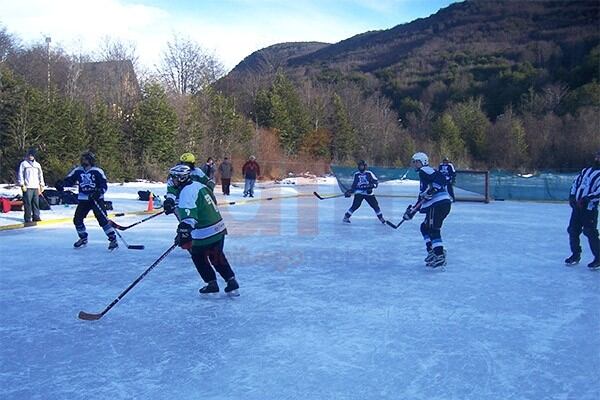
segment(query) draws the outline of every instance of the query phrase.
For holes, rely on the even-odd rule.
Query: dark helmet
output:
[[[81,161],[86,160],[88,161],[91,166],[95,165],[96,161],[96,157],[94,153],[90,151],[86,151],[80,156]]]
[[[363,168],[361,169],[365,169],[367,168],[367,164],[366,161],[362,160],[361,160],[359,161],[358,161],[357,165],[359,170],[360,170],[362,165]]]

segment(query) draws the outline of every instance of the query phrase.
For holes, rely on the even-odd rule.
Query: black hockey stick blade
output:
[[[87,313],[83,311],[80,311],[78,315],[78,317],[79,319],[91,321],[98,320],[101,318],[102,318],[103,314],[101,313],[99,314]]]
[[[394,229],[397,229],[399,225],[397,225],[388,220],[386,220],[386,224]]]
[[[129,249],[138,250],[144,250],[145,248],[145,246],[143,245],[127,245],[128,250]]]
[[[315,191],[315,192],[312,193],[320,200],[324,200],[339,197],[343,196],[344,194],[326,195],[325,196],[321,195]]]

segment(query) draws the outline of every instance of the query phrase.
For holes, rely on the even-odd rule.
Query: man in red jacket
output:
[[[245,181],[244,193],[243,197],[254,197],[254,187],[257,177],[260,176],[260,169],[259,164],[255,161],[256,159],[254,156],[250,156],[248,161],[244,164],[242,170],[242,174],[244,175]]]

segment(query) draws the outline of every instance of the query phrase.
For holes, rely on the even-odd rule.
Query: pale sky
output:
[[[277,43],[293,41],[317,41],[334,43],[365,31],[384,29],[422,17],[426,17],[451,4],[455,0],[305,0],[287,1],[265,0],[172,0],[0,0],[0,24],[26,43],[43,42],[45,36],[51,36],[53,45],[59,45],[72,54],[95,52],[104,36],[132,42],[136,45],[141,63],[150,68],[157,64],[166,42],[173,38],[174,34],[192,39],[208,50],[213,51],[229,70],[254,51]]]

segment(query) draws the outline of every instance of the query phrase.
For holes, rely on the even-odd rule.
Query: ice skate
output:
[[[426,264],[430,263],[435,257],[435,252],[434,254],[433,250],[428,250],[428,253],[425,259],[424,260]]]
[[[587,267],[591,270],[600,270],[600,258],[595,258],[592,262],[587,265]]]
[[[119,247],[118,244],[116,237],[112,238],[110,238],[109,241],[108,250],[112,251],[118,248]]]
[[[74,248],[78,249],[86,246],[88,242],[88,240],[86,236],[85,238],[81,238],[74,243],[73,246]]]
[[[234,276],[227,281],[227,285],[224,290],[227,295],[232,297],[236,297],[239,296],[239,285],[236,280]]]
[[[217,293],[219,292],[219,288],[217,282],[215,281],[209,281],[207,285],[200,289],[199,288],[199,293],[204,296],[208,296],[212,294]]]
[[[567,266],[577,265],[580,261],[580,254],[573,253],[573,254],[564,261]]]
[[[444,254],[438,255],[434,255],[433,259],[428,263],[425,265],[432,268],[444,267],[447,264],[445,252]]]
[[[349,217],[345,216],[344,217],[342,222],[345,223],[350,224],[351,222]]]

